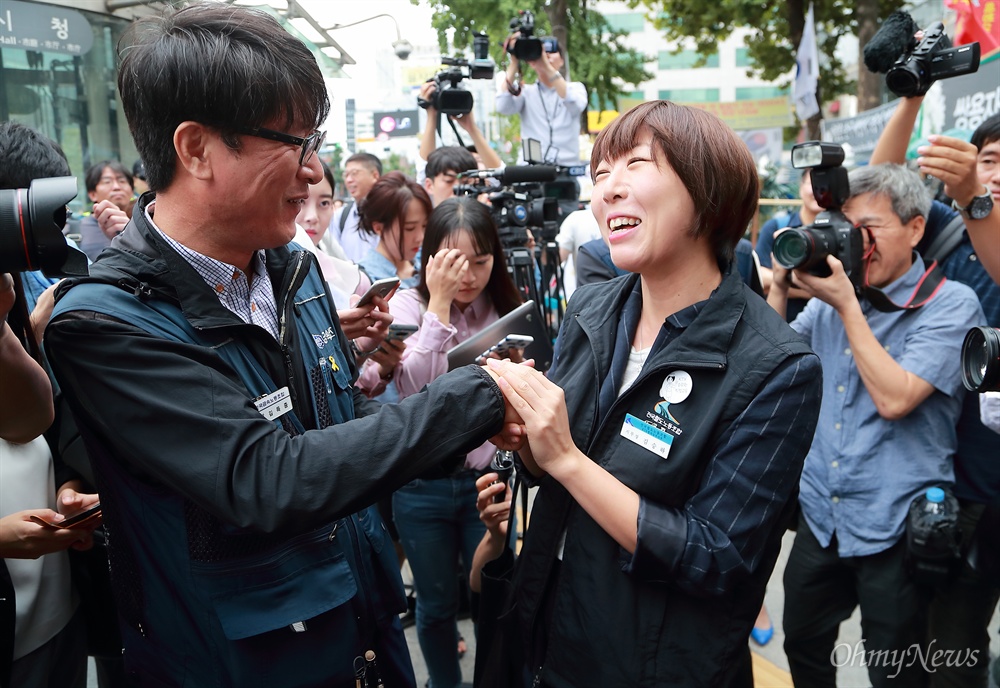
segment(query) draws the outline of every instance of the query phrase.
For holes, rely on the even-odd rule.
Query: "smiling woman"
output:
[[[516,613],[529,669],[540,685],[752,686],[747,639],[762,602],[818,416],[820,367],[818,359],[773,310],[745,287],[732,263],[733,252],[756,208],[757,176],[752,157],[741,140],[712,114],[664,101],[641,104],[613,122],[598,136],[591,162],[595,184],[591,203],[616,264],[636,273],[577,290],[570,301],[549,379],[528,367],[491,362],[505,396],[523,417],[528,441],[519,450],[526,471],[541,479],[515,580]]]

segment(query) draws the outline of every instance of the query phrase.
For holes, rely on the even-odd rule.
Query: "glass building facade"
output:
[[[120,160],[129,169],[138,158],[117,94],[116,44],[129,22],[121,18],[50,4],[5,0],[0,5],[0,120],[10,120],[29,126],[56,141],[64,150],[72,172],[77,177],[80,192],[70,205],[77,211],[87,205],[83,177],[88,166],[106,159]]]

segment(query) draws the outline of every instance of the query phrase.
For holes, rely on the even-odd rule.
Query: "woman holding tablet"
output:
[[[419,287],[398,292],[391,303],[396,322],[418,324],[419,330],[406,341],[406,350],[394,374],[403,400],[448,370],[447,351],[518,306],[522,300],[507,270],[497,230],[488,207],[468,196],[445,200],[431,213],[423,241]],[[434,688],[457,688],[462,681],[458,654],[457,614],[459,607],[458,564],[460,555],[467,579],[474,552],[485,531],[476,507],[476,479],[489,464],[496,450],[492,445],[486,444],[463,457],[457,457],[453,474],[416,480],[399,489],[393,497],[394,516],[413,576],[416,593],[416,623],[418,638]]]

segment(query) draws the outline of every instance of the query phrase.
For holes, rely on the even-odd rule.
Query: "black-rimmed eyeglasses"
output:
[[[326,132],[316,131],[304,138],[265,128],[236,128],[236,133],[258,137],[300,147],[300,155],[299,162],[300,166],[305,165],[322,146],[325,141]]]

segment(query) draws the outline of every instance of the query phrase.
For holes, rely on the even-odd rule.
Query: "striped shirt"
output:
[[[146,212],[149,223],[170,246],[191,265],[217,295],[222,305],[245,323],[256,325],[266,330],[277,340],[279,329],[279,322],[275,297],[266,266],[264,250],[256,250],[252,262],[253,273],[249,275],[237,267],[204,255],[187,247],[170,237],[156,226],[151,213],[155,203],[149,203]]]

